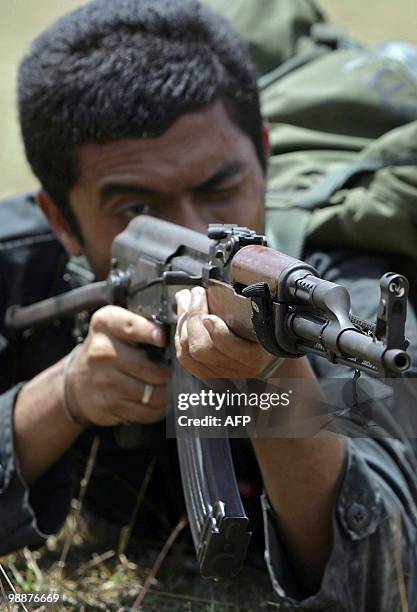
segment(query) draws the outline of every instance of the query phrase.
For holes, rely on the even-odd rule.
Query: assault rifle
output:
[[[344,287],[322,279],[312,266],[267,247],[265,237],[245,227],[213,224],[209,226],[208,237],[189,229],[147,216],[139,216],[113,241],[111,269],[107,281],[98,282],[24,308],[12,307],[6,316],[9,329],[20,330],[83,311],[96,309],[106,304],[119,305],[168,327],[172,339],[176,323],[175,294],[179,289],[198,285],[206,287],[210,312],[221,317],[238,336],[258,342],[270,353],[279,357],[296,358],[309,353],[375,376],[398,377],[411,366],[404,334],[408,289],[408,280],[399,274],[387,273],[380,279],[381,296],[375,325],[351,314],[349,293]],[[200,438],[196,429],[191,427],[177,437],[179,458],[187,511],[202,576],[218,578],[236,574],[242,565],[250,537],[247,518],[238,491],[228,439]],[[180,379],[178,362],[174,359],[173,392]]]

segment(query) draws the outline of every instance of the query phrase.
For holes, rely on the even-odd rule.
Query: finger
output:
[[[187,327],[191,318],[195,318],[198,319],[207,314],[208,314],[208,303],[205,289],[201,287],[194,287],[191,291],[187,290],[182,290],[176,294],[178,321],[177,328],[179,328],[179,334],[181,335],[183,325],[186,320],[187,322]],[[204,332],[204,328],[200,328],[199,331]]]
[[[162,347],[167,342],[162,328],[151,321],[143,317],[118,306],[105,306],[97,311],[93,316],[90,323],[90,327],[93,332],[101,332],[115,337],[123,341],[131,344],[144,343]]]
[[[199,336],[198,326],[190,324],[190,310],[180,315],[184,318],[180,320],[176,333],[175,341],[177,352],[177,356],[181,363],[190,371],[192,371],[189,366],[193,361],[216,366],[216,362],[219,355],[215,356],[216,351],[210,338],[208,333],[205,332],[204,327],[200,325],[201,329],[204,333],[204,337]],[[189,332],[190,328],[192,332],[191,338]]]
[[[191,290],[191,298],[188,310],[191,316],[198,315],[202,317],[209,314],[209,310],[208,305],[207,296],[206,292],[204,288],[199,286],[195,287]]]
[[[224,376],[227,371],[227,376],[240,374],[239,365],[233,357],[223,355],[217,348],[203,322],[208,316],[208,305],[206,292],[200,288],[196,288],[191,293],[191,303],[188,311],[187,326],[188,352],[191,358],[200,363],[208,365],[217,376]],[[225,323],[221,319],[217,319],[222,323],[226,330],[228,329]]]
[[[185,290],[178,291],[175,295],[177,306],[177,313],[178,317],[184,314],[188,309],[190,304],[191,298],[191,292],[187,289],[183,289]]]
[[[203,318],[203,324],[208,332],[213,342],[220,352],[229,357],[231,357],[244,364],[247,364],[248,355],[251,355],[254,359],[267,362],[272,356],[258,343],[236,335],[227,325],[222,319],[214,315],[209,315]]]
[[[149,358],[146,350],[138,348],[134,348],[119,341],[115,338],[113,342],[115,358],[114,367],[120,371],[142,381],[144,380],[155,385],[164,384],[170,379],[171,373],[171,367],[161,362],[155,361]]]
[[[86,344],[86,357],[90,368],[98,367],[105,368],[107,372],[113,370],[126,373],[141,380],[143,379],[148,380],[154,384],[163,384],[170,376],[170,368],[166,365],[155,361],[149,358],[145,350],[130,345],[112,336],[102,333],[95,333]]]
[[[203,319],[202,323],[209,334],[214,345],[221,354],[244,366],[249,375],[252,366],[254,376],[261,371],[273,360],[273,356],[263,349],[261,345],[255,342],[239,337],[231,331],[223,320],[214,315],[208,315]]]
[[[187,313],[186,325],[189,350],[192,356],[199,361],[215,360],[214,354],[208,354],[213,350],[214,346],[209,333],[202,322],[203,317],[208,316],[208,306],[206,293],[204,289],[200,287],[195,287],[191,292],[191,298],[189,307]],[[179,336],[183,341],[183,333]],[[183,328],[180,331],[183,332]]]
[[[190,304],[191,298],[191,292],[188,290],[183,290],[176,293],[175,297],[177,305],[177,318],[176,335],[177,333],[181,336],[182,329],[186,322],[188,310]]]
[[[211,367],[211,366],[197,361],[190,356],[190,355],[180,348],[181,349],[177,349],[177,357],[182,366],[189,372],[194,376],[202,380],[225,378],[220,369]]]
[[[175,297],[177,304],[177,323],[174,340],[177,354],[177,358],[181,361],[184,354],[188,354],[188,344],[187,323],[188,311],[191,300],[191,292],[187,290],[178,291]]]
[[[129,389],[129,392],[124,393],[123,399],[127,401],[135,401],[139,404],[148,408],[163,408],[168,404],[169,398],[168,385],[152,385],[143,381],[140,385],[140,389]],[[147,384],[151,386],[151,392],[150,397],[148,393],[146,404],[143,400],[145,400],[145,392],[147,388]]]
[[[188,367],[188,362],[190,359],[188,340],[187,327],[185,317],[182,325],[177,325],[176,333],[174,338],[176,351],[176,356],[181,365],[187,369],[194,374]]]
[[[175,337],[176,355],[178,360],[185,369],[198,378],[202,380],[225,378],[237,378],[241,377],[240,369],[231,367],[229,357],[221,356],[219,352],[216,356],[216,363],[211,362],[213,355],[209,355],[201,353],[200,355],[190,354],[190,350],[188,342],[181,342],[179,335],[177,333]]]
[[[140,423],[148,425],[161,421],[165,418],[167,411],[167,407],[166,405],[160,408],[154,408],[147,405],[138,404],[137,402],[129,401],[124,401],[114,408],[113,415],[115,422],[132,423]]]
[[[215,347],[208,332],[201,321],[208,315],[208,306],[206,292],[202,287],[196,287],[187,295],[179,296],[180,314],[175,337],[175,343],[178,361],[195,376],[202,379],[223,377],[227,371],[227,376],[240,376],[239,368],[230,363],[229,357],[225,358]]]
[[[113,405],[117,405],[124,401],[133,401],[139,404],[144,397],[145,388],[146,384],[152,384],[147,381],[140,381],[128,375],[115,371],[110,374],[105,371],[99,371],[94,377],[93,384],[100,390],[101,404],[110,409]],[[169,398],[168,385],[153,385],[152,393],[146,405],[150,408],[160,408],[167,404]]]

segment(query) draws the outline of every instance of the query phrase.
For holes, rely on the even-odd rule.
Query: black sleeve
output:
[[[333,546],[324,573],[319,591],[313,596],[304,598],[298,588],[288,557],[277,532],[277,520],[265,495],[263,501],[266,549],[265,556],[275,592],[281,604],[297,610],[322,610],[337,612],[389,612],[400,609],[400,588],[403,580],[410,610],[417,610],[417,548],[416,544],[417,506],[417,470],[414,447],[394,440],[348,439],[345,466],[341,477],[333,514]]]
[[[69,461],[65,457],[52,468],[34,485],[29,489],[20,472],[15,450],[13,431],[13,415],[15,402],[22,385],[17,385],[0,397],[0,556],[26,546],[38,545],[44,542],[48,536],[57,532],[62,525],[69,511],[73,488]]]

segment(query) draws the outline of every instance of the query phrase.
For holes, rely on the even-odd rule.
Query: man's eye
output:
[[[204,193],[205,197],[213,200],[229,198],[235,195],[238,191],[240,187],[240,184],[233,184],[235,185],[230,185],[208,191]]]
[[[117,213],[118,215],[122,215],[130,217],[134,217],[140,215],[149,213],[149,206],[145,204],[141,203],[130,203],[118,208]]]

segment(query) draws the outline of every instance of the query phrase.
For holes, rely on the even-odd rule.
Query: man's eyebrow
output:
[[[107,184],[109,185],[104,185],[100,190],[100,206],[104,206],[112,197],[128,194],[143,195],[159,195],[157,191],[144,186],[126,184],[112,183]]]
[[[127,194],[142,195],[151,195],[155,196],[162,195],[162,192],[150,188],[145,186],[136,185],[121,183],[110,183],[100,188],[100,207],[102,207],[110,200],[114,197]],[[242,164],[237,161],[232,162],[228,162],[202,183],[186,190],[191,191],[202,192],[207,191],[220,184],[224,181],[237,175],[242,171]]]
[[[242,171],[242,164],[237,161],[227,163],[218,170],[211,176],[202,183],[190,189],[189,191],[194,191],[198,192],[203,191],[208,191],[214,187],[218,185],[227,179],[231,178],[238,174]]]

